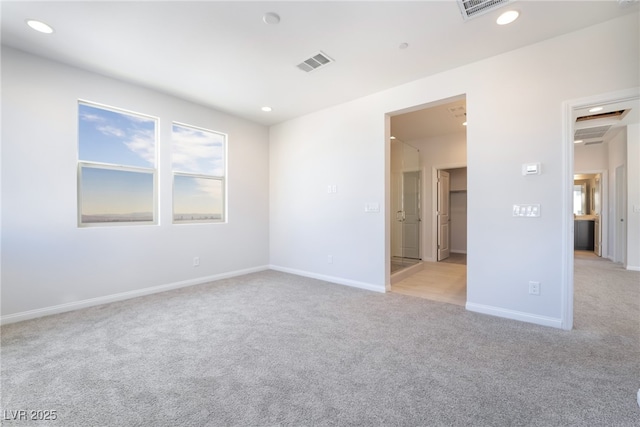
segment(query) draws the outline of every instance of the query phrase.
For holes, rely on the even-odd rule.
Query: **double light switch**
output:
[[[513,204],[513,217],[540,217],[540,204]]]

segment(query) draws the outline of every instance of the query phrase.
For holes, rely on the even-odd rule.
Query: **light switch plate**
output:
[[[539,163],[527,163],[522,165],[522,175],[540,175],[541,173],[541,164]]]
[[[513,204],[513,217],[526,217],[531,218],[536,217],[540,217],[541,210],[540,208],[540,204]]]
[[[377,203],[367,203],[365,206],[365,212],[368,213],[379,213],[380,211],[379,204]]]

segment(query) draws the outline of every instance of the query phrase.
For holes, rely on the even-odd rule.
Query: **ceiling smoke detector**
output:
[[[466,21],[496,9],[513,1],[514,0],[457,0],[461,12],[464,20]]]
[[[335,62],[321,51],[308,58],[296,66],[303,71],[308,72],[312,72],[333,62]]]

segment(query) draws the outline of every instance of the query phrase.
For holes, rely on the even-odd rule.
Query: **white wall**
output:
[[[211,279],[264,268],[268,265],[268,129],[179,99],[42,59],[4,47],[2,55],[2,321],[13,321],[162,289],[197,283]],[[160,117],[159,192],[160,225],[77,228],[76,164],[77,160],[77,102],[80,98]],[[169,148],[171,120],[228,133],[228,224],[171,225],[171,178]],[[200,256],[200,267],[192,267],[193,256]]]
[[[468,250],[468,309],[558,327],[562,327],[563,249],[568,240],[563,231],[563,185],[566,173],[563,146],[563,101],[639,86],[638,15],[634,14],[570,34],[423,79],[274,126],[271,130],[270,173],[271,265],[281,268],[383,290],[388,277],[387,258],[389,251],[389,120],[387,114],[466,93],[468,119],[467,140],[468,192]],[[540,203],[542,216],[535,219],[513,218],[511,208],[513,203]],[[540,161],[543,173],[538,176],[521,176],[521,164]],[[363,209],[366,202],[380,202],[383,211],[378,214],[365,213]],[[540,296],[528,295],[529,280],[540,281]],[[331,195],[326,194],[326,185],[336,183],[340,192]],[[328,264],[326,256],[334,253],[334,264]],[[598,52],[598,61],[593,61],[593,52]]]
[[[272,268],[378,291],[385,290],[385,246],[384,221],[389,222],[385,212],[385,148],[379,143],[385,132],[384,114],[362,102],[342,105],[272,127],[270,131],[270,252]],[[364,210],[366,203],[379,203],[380,212],[367,214]],[[336,185],[337,193],[326,193],[329,185]],[[330,254],[334,262],[327,262]]]
[[[574,153],[574,170],[576,173],[583,172],[590,172],[602,170],[607,170],[608,166],[608,144],[602,143],[603,144],[591,145],[586,146],[581,144],[575,146]]]

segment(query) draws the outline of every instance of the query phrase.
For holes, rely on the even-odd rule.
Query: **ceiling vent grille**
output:
[[[498,8],[506,4],[511,2],[513,0],[457,0],[461,12],[464,20],[466,21],[481,15]]]
[[[606,133],[612,126],[609,125],[605,126],[600,126],[588,128],[581,129],[577,129],[574,136],[575,140],[581,140],[597,138],[602,138]]]
[[[321,51],[308,58],[296,66],[303,71],[308,72],[312,72],[333,62],[335,62]]]

